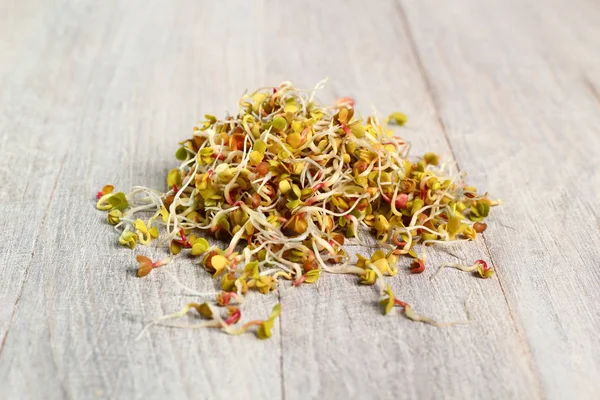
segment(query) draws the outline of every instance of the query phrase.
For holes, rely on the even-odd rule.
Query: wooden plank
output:
[[[533,358],[533,365],[545,398],[595,399],[600,391],[600,340],[597,335],[600,325],[597,251],[600,247],[599,222],[596,209],[600,203],[598,192],[600,163],[597,156],[600,151],[600,105],[596,88],[600,81],[599,27],[600,9],[597,3],[578,1],[528,2],[512,1],[488,3],[466,0],[444,4],[433,1],[401,2],[423,62],[425,75],[430,82],[456,155],[462,167],[470,171],[473,182],[507,201],[495,218],[504,225],[484,234],[511,310]]]
[[[48,104],[43,98],[43,87],[51,82],[51,75],[56,72],[55,65],[47,65],[46,70],[34,81],[30,74],[32,61],[43,55],[42,48],[44,39],[40,37],[33,38],[32,34],[36,29],[36,19],[29,15],[26,8],[16,8],[0,14],[0,52],[2,59],[0,66],[0,83],[3,89],[0,93],[0,170],[0,178],[3,188],[0,192],[0,229],[3,233],[3,239],[0,243],[0,253],[2,257],[0,264],[0,274],[2,281],[0,288],[0,353],[5,342],[8,328],[14,317],[15,306],[19,301],[32,259],[39,242],[40,227],[45,225],[48,215],[48,209],[64,159],[64,150],[57,141],[51,139],[51,135],[63,129],[68,123],[61,114],[61,109],[64,105],[63,99],[59,99],[53,104]]]
[[[467,275],[449,271],[433,281],[428,281],[434,267],[457,259],[439,249],[430,252],[429,271],[420,276],[409,276],[407,260],[398,276],[389,280],[397,295],[417,308],[419,312],[447,321],[465,319],[463,304],[467,295],[472,292],[470,307],[474,320],[470,325],[441,329],[408,321],[398,314],[383,317],[377,305],[378,294],[372,287],[358,287],[356,279],[336,276],[325,276],[315,285],[287,291],[282,294],[282,330],[285,398],[532,398],[537,396],[536,378],[530,367],[526,349],[519,337],[497,279],[483,281]],[[329,99],[349,95],[355,97],[359,111],[370,113],[374,104],[383,113],[401,110],[409,115],[409,124],[400,133],[413,142],[415,154],[433,150],[450,156],[450,150],[437,120],[435,107],[425,85],[396,9],[392,2],[346,2],[299,4],[269,2],[266,9],[269,26],[268,37],[278,39],[272,45],[277,55],[267,65],[268,77],[314,82],[324,75],[331,76],[330,85],[321,97]],[[487,257],[486,248],[481,240],[449,249],[465,263]],[[499,229],[500,218],[492,216],[491,229]],[[353,248],[353,253],[373,251]],[[294,14],[294,19],[280,17]]]
[[[253,5],[238,3],[234,9],[210,2],[185,8],[166,2],[132,2],[113,4],[85,3],[53,5],[42,3],[28,11],[38,24],[31,33],[45,42],[43,53],[38,47],[13,58],[13,69],[4,68],[0,80],[13,80],[9,75],[37,57],[3,96],[4,105],[20,92],[39,94],[39,100],[27,105],[37,112],[32,116],[16,109],[34,133],[19,146],[12,145],[29,132],[17,123],[4,123],[2,131],[15,130],[2,145],[2,175],[21,193],[18,184],[30,180],[22,207],[10,214],[11,208],[1,208],[10,218],[1,224],[16,235],[9,261],[0,270],[3,282],[18,283],[35,248],[23,294],[12,319],[3,306],[15,297],[2,286],[2,328],[9,331],[0,355],[0,397],[4,399],[39,398],[250,398],[280,398],[280,340],[259,341],[252,335],[233,338],[216,331],[197,331],[156,328],[135,342],[144,322],[176,310],[190,300],[163,271],[140,281],[131,272],[135,262],[132,253],[117,245],[115,231],[102,221],[103,215],[94,209],[94,193],[106,182],[127,190],[134,184],[163,188],[165,174],[175,161],[176,142],[190,136],[193,124],[205,111],[221,114],[234,107],[243,88],[258,86],[262,79],[259,55],[253,51],[257,20]],[[214,291],[213,282],[203,271],[184,261],[172,269],[184,283],[201,291]],[[277,297],[252,297],[245,309],[246,317],[266,318]],[[28,240],[33,233],[18,230],[27,218],[35,227],[46,210],[48,215],[37,242],[24,247],[16,245],[19,239]],[[20,49],[27,46],[26,34],[18,31],[13,45]],[[13,163],[26,169],[11,176]],[[57,164],[64,160],[62,172],[56,181]],[[47,209],[48,195],[55,183],[54,195]],[[12,194],[2,191],[3,201]]]

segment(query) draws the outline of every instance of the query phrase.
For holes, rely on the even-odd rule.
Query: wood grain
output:
[[[29,208],[46,217],[31,259],[31,244],[20,258],[17,252],[1,270],[10,283],[28,275],[13,318],[1,318],[8,334],[0,355],[0,397],[4,399],[37,398],[207,398],[246,397],[279,398],[281,385],[279,340],[258,341],[251,335],[234,339],[213,330],[193,331],[155,328],[135,342],[144,324],[157,316],[175,311],[190,300],[164,273],[140,281],[131,272],[135,262],[131,252],[117,246],[113,229],[102,221],[103,215],[94,209],[94,192],[108,181],[128,190],[134,183],[163,188],[165,175],[172,164],[177,142],[188,136],[195,121],[205,112],[225,113],[246,85],[258,86],[260,76],[253,73],[258,58],[248,51],[254,36],[241,33],[255,28],[256,17],[223,31],[222,27],[230,16],[225,8],[208,4],[188,11],[162,2],[106,6],[92,3],[40,6],[40,12],[50,15],[32,35],[51,30],[44,56],[27,74],[26,79],[40,83],[42,101],[32,104],[48,121],[37,128],[29,146],[39,153],[60,154],[59,149],[68,149],[59,180],[49,178],[58,168],[38,155],[38,162],[28,165],[27,142],[23,145],[22,158],[5,158],[6,166],[17,163],[29,168],[28,175],[13,177],[15,187],[20,182],[29,182],[35,195],[17,218],[11,218],[8,227],[18,232]],[[191,263],[173,269],[186,284],[202,291],[214,291],[212,280]],[[248,317],[265,318],[277,299],[259,296],[246,307]],[[6,147],[28,132],[9,128],[2,133],[9,136]],[[61,110],[64,124],[52,131],[52,110]],[[252,17],[253,8],[240,5],[234,18]],[[46,149],[34,140],[48,134],[54,148]],[[237,54],[235,63],[226,64],[224,54]],[[10,294],[2,297],[2,304],[15,302]],[[16,234],[7,248],[19,248]],[[51,202],[47,193],[55,186]],[[48,169],[37,177],[36,169]],[[31,220],[31,229],[40,223]],[[48,68],[57,63],[57,71]]]
[[[600,390],[600,316],[598,310],[600,227],[597,214],[600,131],[600,33],[598,4],[581,0],[481,2],[387,1],[276,2],[209,1],[47,2],[33,0],[17,2],[0,1],[0,179],[1,242],[0,283],[0,399],[75,398],[142,399],[181,398],[520,398],[593,398]],[[420,276],[411,276],[405,269],[389,281],[398,296],[424,314],[444,321],[465,320],[465,298],[473,320],[470,324],[440,329],[408,321],[399,314],[380,316],[374,288],[358,286],[352,277],[326,276],[316,284],[280,290],[279,296],[252,296],[245,309],[249,317],[264,318],[279,299],[283,313],[273,340],[259,341],[251,335],[233,338],[215,331],[154,328],[135,341],[144,323],[192,301],[163,270],[142,280],[133,277],[133,253],[116,245],[116,235],[94,208],[94,193],[108,181],[125,190],[134,185],[162,188],[178,141],[188,137],[194,124],[204,113],[225,114],[245,89],[291,80],[308,88],[327,75],[331,79],[320,97],[324,102],[346,95],[355,97],[360,113],[402,111],[409,115],[409,124],[398,133],[412,141],[415,155],[431,149],[456,160],[478,187],[506,200],[504,206],[494,210],[487,233],[478,242],[428,251],[430,269]],[[467,263],[482,257],[493,261],[498,275],[487,281],[449,270],[430,282],[433,266],[458,259]],[[185,284],[201,291],[214,291],[212,279],[185,260],[168,268]],[[373,249],[349,247],[350,253],[370,253]],[[147,248],[141,254],[157,254],[162,250]]]
[[[474,1],[460,1],[445,9],[433,1],[403,4],[429,80],[456,157],[478,187],[485,187],[507,201],[496,216],[503,225],[489,230],[484,236],[513,316],[531,354],[544,398],[595,398],[600,391],[600,341],[595,333],[600,329],[600,312],[598,307],[599,279],[597,252],[600,247],[599,222],[596,209],[600,204],[598,193],[600,163],[597,157],[600,151],[600,110],[594,84],[598,79],[600,27],[584,24],[600,17],[600,8],[584,2],[569,3],[556,1],[551,3],[531,2],[521,8],[521,2],[503,2],[493,7]]]
[[[34,254],[39,248],[40,232],[47,223],[49,208],[62,167],[65,150],[52,136],[60,133],[68,123],[64,118],[63,108],[68,99],[57,97],[52,105],[44,100],[44,88],[51,80],[51,75],[56,73],[55,65],[49,64],[44,72],[35,77],[30,75],[31,67],[43,54],[41,40],[30,39],[30,35],[35,29],[36,19],[28,17],[26,9],[14,9],[13,19],[3,12],[0,18],[0,52],[3,61],[0,66],[0,82],[3,89],[0,93],[0,133],[0,160],[0,179],[4,185],[0,193],[0,226],[4,240],[0,241],[0,254],[4,255],[0,267],[2,282],[0,286],[0,353],[5,343],[8,329],[14,318],[16,305],[21,299],[24,283],[28,276]],[[31,222],[23,227],[22,221]],[[28,46],[23,46],[23,42],[28,42]],[[12,70],[11,66],[20,66]]]

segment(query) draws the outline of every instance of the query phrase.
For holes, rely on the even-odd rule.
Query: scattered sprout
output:
[[[107,215],[107,222],[112,225],[116,225],[120,222],[123,215],[121,211],[119,210],[111,210]]]
[[[128,202],[126,197],[124,193],[120,192],[119,193],[113,194],[109,194],[107,200],[107,201],[110,206],[110,211],[117,210],[121,211],[125,210],[128,206]]]
[[[171,261],[171,257],[155,262],[153,262],[146,256],[139,255],[135,258],[138,261],[139,265],[137,272],[137,277],[143,277],[147,275],[154,269],[166,265]]]
[[[381,298],[380,303],[384,308],[384,314],[387,315],[391,311],[395,304],[395,296],[389,284],[386,287],[385,292],[386,296],[382,299]]]
[[[415,260],[411,262],[410,267],[410,272],[415,274],[419,274],[425,271],[425,265],[423,260],[419,258]]]
[[[148,275],[154,267],[153,268],[152,262],[149,258],[141,255],[138,255],[136,258],[139,264],[139,267],[137,271],[137,275],[138,277],[142,277]]]
[[[404,113],[398,112],[393,112],[388,116],[387,121],[389,123],[401,126],[405,125],[407,121],[407,117]]]
[[[272,336],[271,330],[273,327],[275,319],[279,316],[281,311],[281,307],[279,302],[273,309],[269,318],[260,324],[257,331],[257,337],[260,339],[266,339]]]
[[[375,271],[368,269],[370,270],[365,270],[360,276],[360,283],[364,285],[371,285],[375,284],[377,279],[377,275]]]
[[[198,256],[204,253],[208,250],[209,246],[209,244],[207,240],[203,238],[198,238],[193,242],[191,250],[191,255],[196,256]]]
[[[138,239],[138,235],[130,231],[123,231],[119,238],[119,243],[124,246],[131,248],[129,249],[134,249],[137,243]]]
[[[96,196],[98,200],[102,198],[104,196],[112,193],[114,189],[114,186],[112,185],[105,185],[102,189],[102,190],[98,192]]]
[[[311,270],[307,272],[304,276],[306,276],[306,279],[305,277],[304,282],[309,283],[314,283],[319,279],[321,271],[320,269],[316,270]]]
[[[431,280],[440,273],[442,269],[447,268],[454,268],[466,272],[472,273],[477,272],[480,277],[485,279],[490,277],[495,273],[493,267],[489,267],[485,261],[481,260],[477,260],[473,265],[451,264],[442,265],[435,274],[431,276]]]
[[[492,276],[495,272],[493,268],[488,266],[486,262],[482,260],[478,260],[475,262],[476,268],[478,273],[481,278],[486,279]]]

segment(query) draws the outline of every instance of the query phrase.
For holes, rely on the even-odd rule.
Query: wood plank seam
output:
[[[421,75],[425,90],[432,104],[434,113],[452,157],[456,164],[457,169],[460,170],[460,166],[456,158],[454,149],[447,133],[446,127],[441,115],[438,98],[435,94],[430,80],[424,66],[416,46],[416,42],[414,38],[404,11],[400,1],[396,1],[395,4],[397,8],[404,32],[408,40],[409,47],[414,59],[417,69]]]
[[[6,342],[17,311],[18,305],[24,292],[24,289],[29,276],[29,272],[34,258],[37,244],[38,243],[47,219],[50,210],[50,206],[54,197],[54,194],[60,178],[67,155],[65,155],[61,161],[58,171],[56,175],[44,213],[33,245],[33,249],[30,256],[30,259],[26,268],[22,283],[17,296],[15,300],[12,313],[4,335],[0,343],[0,358]]]
[[[543,399],[543,389],[541,384],[540,373],[534,362],[530,346],[525,336],[523,328],[520,323],[520,320],[516,317],[514,309],[510,304],[507,297],[504,285],[501,278],[501,270],[497,269],[497,264],[487,242],[485,234],[482,232],[482,238],[486,251],[491,263],[496,270],[496,274],[499,284],[501,290],[506,303],[515,329],[518,337],[521,343],[531,371],[537,387],[538,397],[539,399]]]
[[[442,116],[438,98],[434,90],[428,73],[423,63],[407,17],[402,4],[402,0],[397,0],[395,3],[412,54],[423,81],[427,93],[432,103],[435,114],[441,130],[445,138],[452,157],[456,164],[458,170],[460,170],[459,164],[444,122]],[[496,275],[514,327],[527,359],[528,364],[533,378],[536,382],[538,398],[541,399],[544,397],[539,372],[534,366],[535,365],[530,347],[514,309],[511,305],[507,297],[505,289],[501,278],[501,274],[497,271]],[[497,269],[498,269],[485,236],[482,232],[482,240],[491,263]],[[596,96],[599,95],[589,80],[588,85]]]
[[[281,400],[285,400],[286,396],[285,395],[285,380],[284,367],[283,344],[283,325],[282,314],[280,314],[279,319],[279,339],[280,355],[279,359],[280,367],[280,382]],[[278,290],[278,301],[281,305],[281,292],[282,291]]]
[[[583,80],[586,87],[587,87],[591,94],[598,104],[600,107],[600,93],[595,86],[587,76],[583,75]]]

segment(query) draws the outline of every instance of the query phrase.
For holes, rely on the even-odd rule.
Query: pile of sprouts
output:
[[[415,314],[409,305],[396,299],[383,277],[396,275],[401,255],[410,258],[410,272],[419,273],[425,269],[425,245],[472,240],[487,227],[483,221],[496,203],[467,185],[452,163],[441,163],[437,155],[430,153],[415,159],[408,158],[410,144],[388,128],[387,122],[403,125],[406,119],[402,113],[394,113],[382,124],[375,115],[362,118],[355,113],[353,98],[341,98],[330,106],[320,105],[314,95],[323,83],[311,90],[300,90],[288,81],[276,87],[261,88],[240,98],[238,114],[219,119],[209,114],[194,130],[193,137],[181,142],[175,156],[182,163],[168,173],[166,193],[137,186],[128,194],[117,192],[109,184],[98,193],[97,209],[108,211],[107,220],[120,232],[119,243],[132,249],[138,244],[147,245],[154,241],[168,249],[169,256],[157,262],[139,254],[137,275],[142,278],[185,252],[197,258],[197,263],[217,280],[220,290],[213,301],[200,304],[191,303],[175,314],[164,316],[160,320],[182,316],[193,308],[205,319],[199,326],[219,328],[230,334],[240,334],[254,326],[257,337],[268,338],[280,308],[276,306],[267,320],[248,322],[240,326],[241,312],[239,306],[249,290],[266,294],[276,290],[282,279],[296,285],[315,283],[323,273],[355,274],[360,284],[379,285],[384,313],[399,305],[409,319],[436,324],[433,320]],[[377,238],[379,249],[370,257],[349,258],[344,248],[346,241],[366,245],[364,238],[370,232]],[[473,266],[452,265],[462,270],[478,272],[481,277],[489,277],[494,271],[479,259]],[[218,240],[206,241],[207,234]],[[416,254],[417,244],[422,255]]]

